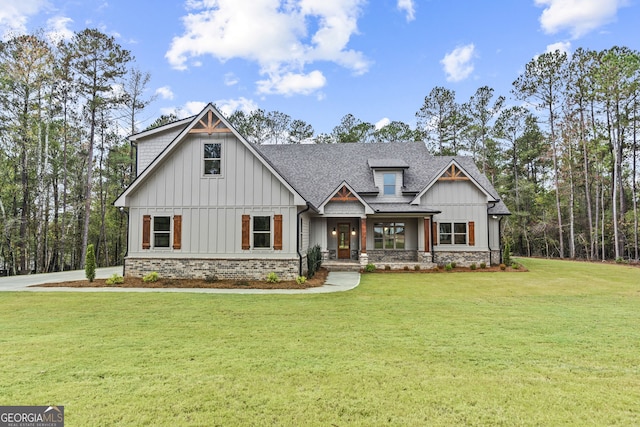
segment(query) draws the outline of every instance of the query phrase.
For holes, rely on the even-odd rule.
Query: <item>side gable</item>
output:
[[[189,135],[198,134],[204,134],[208,135],[217,134],[228,134],[234,136],[254,157],[262,166],[271,172],[282,185],[290,191],[294,198],[294,204],[303,206],[306,202],[302,196],[294,189],[248,141],[233,128],[220,112],[218,112],[212,104],[208,104],[201,113],[194,117],[191,121],[142,172],[138,175],[134,181],[114,202],[114,206],[119,207],[123,207],[127,206],[127,198],[132,194],[147,180],[153,175],[155,171],[177,148]]]
[[[321,204],[317,210],[321,214],[329,213],[332,208],[326,209],[330,206],[342,205],[342,208],[338,208],[339,211],[352,213],[354,208],[362,211],[362,213],[369,214],[373,214],[374,211],[365,200],[361,198],[353,188],[345,181],[343,181]]]
[[[473,175],[463,168],[456,159],[452,159],[447,165],[447,166],[436,173],[423,190],[421,190],[411,202],[412,205],[419,205],[423,196],[439,181],[447,181],[451,182],[460,181],[466,181],[471,183],[481,192],[486,196],[488,203],[497,202],[500,200],[493,196],[489,190],[484,187],[475,179]]]

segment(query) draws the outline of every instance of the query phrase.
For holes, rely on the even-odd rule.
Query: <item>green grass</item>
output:
[[[521,261],[531,272],[412,274],[367,274],[354,292],[319,295],[249,295],[98,293],[0,293],[0,405],[64,405],[67,426],[194,426],[281,425],[289,426],[552,425],[640,425],[640,269],[623,266],[526,259]]]

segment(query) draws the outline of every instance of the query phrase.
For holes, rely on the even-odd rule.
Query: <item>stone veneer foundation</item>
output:
[[[489,251],[479,252],[462,251],[450,252],[444,252],[436,251],[434,254],[434,262],[437,264],[443,264],[445,265],[454,262],[460,267],[469,267],[473,262],[477,265],[483,262],[490,266]]]
[[[151,272],[157,272],[161,278],[180,279],[192,278],[201,279],[212,277],[219,279],[244,280],[265,280],[268,273],[274,272],[283,280],[294,280],[298,275],[299,259],[195,259],[149,258],[125,258],[124,277],[142,277]]]

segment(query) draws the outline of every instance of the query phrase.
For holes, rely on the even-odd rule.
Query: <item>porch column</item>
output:
[[[366,254],[366,218],[361,218],[360,220],[361,226],[361,230],[360,234],[361,238],[360,246],[361,252],[362,254]]]
[[[431,248],[430,239],[431,226],[430,223],[430,218],[424,218],[424,252],[426,253],[430,252],[430,246]]]
[[[366,217],[360,218],[360,254],[359,259],[361,267],[364,268],[369,263],[368,256],[366,252]]]

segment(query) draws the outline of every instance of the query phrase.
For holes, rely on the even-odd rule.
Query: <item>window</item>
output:
[[[154,247],[159,248],[168,248],[170,244],[170,217],[166,216],[160,217],[154,217],[153,220],[154,244]]]
[[[440,244],[467,244],[467,223],[442,223],[442,221],[439,225],[440,234],[439,239]]]
[[[253,219],[253,248],[269,248],[271,243],[271,216],[254,216]]]
[[[383,174],[383,194],[386,195],[395,195],[396,193],[396,175],[392,173],[387,173]]]
[[[204,175],[221,175],[221,143],[208,143],[204,145]]]
[[[389,250],[398,249],[405,249],[405,223],[393,222],[391,223],[374,223],[374,249],[385,249]]]

